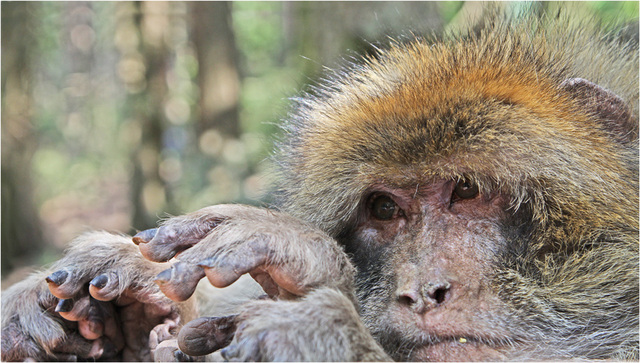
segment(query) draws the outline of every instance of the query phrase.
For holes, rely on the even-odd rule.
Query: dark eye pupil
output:
[[[397,206],[395,202],[391,198],[387,196],[381,196],[376,198],[373,202],[372,209],[372,213],[375,218],[381,220],[388,220],[392,219],[395,213]]]
[[[466,199],[475,197],[478,193],[478,187],[474,183],[464,180],[458,182],[455,189],[455,193],[459,198]]]

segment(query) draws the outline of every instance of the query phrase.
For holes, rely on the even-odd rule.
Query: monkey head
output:
[[[328,80],[314,95],[300,99],[285,129],[287,137],[280,145],[281,208],[324,229],[342,244],[358,268],[358,291],[363,319],[378,340],[395,359],[442,360],[468,360],[576,357],[621,357],[638,347],[638,240],[637,111],[628,101],[637,98],[637,53],[576,31],[550,38],[551,31],[532,36],[531,29],[492,21],[479,33],[432,45],[420,39],[404,44],[398,43],[344,72],[348,77]],[[586,67],[585,54],[598,54],[609,67]],[[585,75],[599,84],[579,78]]]

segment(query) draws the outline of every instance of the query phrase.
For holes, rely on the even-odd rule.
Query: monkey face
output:
[[[495,192],[482,193],[472,180],[437,180],[425,185],[416,184],[412,189],[377,185],[372,187],[359,211],[359,223],[347,248],[354,256],[360,272],[361,296],[365,320],[382,342],[399,359],[434,360],[452,359],[463,360],[478,360],[501,357],[505,346],[518,338],[507,323],[506,306],[499,299],[492,281],[496,258],[508,242],[505,234],[508,200],[505,195]]]

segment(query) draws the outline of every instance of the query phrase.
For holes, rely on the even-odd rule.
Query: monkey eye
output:
[[[460,180],[456,185],[454,191],[454,199],[469,199],[475,197],[479,192],[478,186],[472,182],[467,180]]]
[[[373,197],[370,203],[370,207],[371,213],[373,217],[379,220],[390,220],[396,215],[399,210],[398,205],[394,202],[392,198],[386,195],[378,195]]]

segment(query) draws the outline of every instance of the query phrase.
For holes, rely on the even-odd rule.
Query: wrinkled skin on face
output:
[[[360,211],[360,223],[352,233],[349,241],[345,240],[359,270],[358,281],[364,321],[396,360],[476,360],[505,358],[502,351],[509,342],[517,339],[508,324],[510,319],[492,284],[496,258],[506,249],[507,239],[505,228],[518,228],[507,224],[513,217],[506,210],[509,199],[499,193],[480,193],[472,183],[465,181],[440,180],[411,190],[381,186],[373,186],[368,201]],[[387,209],[393,209],[393,213],[380,215],[380,200],[388,201]]]

